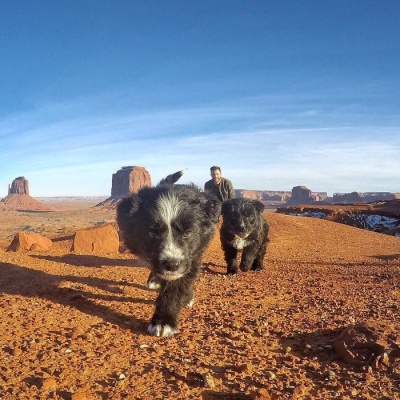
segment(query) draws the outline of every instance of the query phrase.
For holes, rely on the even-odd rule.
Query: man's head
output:
[[[212,178],[213,183],[217,185],[218,184],[221,182],[221,171],[220,167],[216,166],[212,166],[210,169],[210,174]]]

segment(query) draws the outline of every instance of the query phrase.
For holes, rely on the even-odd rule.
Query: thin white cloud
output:
[[[400,176],[399,152],[400,148],[400,130],[398,126],[390,126],[383,121],[382,126],[364,125],[350,121],[346,124],[326,112],[326,104],[316,109],[310,100],[300,105],[293,99],[276,99],[270,97],[246,99],[194,107],[149,109],[119,113],[100,113],[86,105],[87,114],[83,116],[76,105],[53,106],[5,120],[0,123],[0,131],[2,135],[0,193],[6,194],[7,185],[17,176],[24,175],[30,182],[31,190],[39,195],[109,195],[112,174],[123,165],[141,165],[148,169],[155,183],[167,174],[186,167],[188,171],[183,179],[202,185],[209,177],[209,166],[218,164],[237,188],[287,190],[298,184],[306,184],[311,190],[326,191],[352,191],[397,190]]]

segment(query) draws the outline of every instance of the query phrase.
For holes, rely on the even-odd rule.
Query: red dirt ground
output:
[[[204,270],[196,283],[194,307],[182,311],[178,335],[168,339],[149,336],[146,330],[153,311],[156,293],[145,288],[148,271],[140,260],[130,254],[75,254],[70,252],[73,233],[80,228],[112,221],[115,213],[92,209],[81,204],[76,208],[68,206],[53,212],[0,211],[0,330],[0,399],[74,399],[206,399],[400,399],[400,359],[389,348],[399,345],[400,289],[400,239],[318,219],[264,213],[270,225],[270,242],[263,271],[227,276],[217,233],[204,256]],[[333,347],[334,341],[346,327],[366,321],[379,324],[378,341],[385,350],[380,363],[371,362],[371,367],[356,365],[339,357]],[[11,253],[5,251],[17,230],[34,231],[53,239],[53,247],[46,253]],[[342,344],[345,350],[354,355],[348,344]]]

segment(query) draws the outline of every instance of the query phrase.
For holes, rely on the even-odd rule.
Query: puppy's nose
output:
[[[161,265],[163,269],[172,272],[178,270],[179,266],[179,262],[176,260],[171,259],[161,260]]]
[[[246,228],[244,224],[240,224],[238,228],[239,230],[239,232],[245,232],[246,230]]]

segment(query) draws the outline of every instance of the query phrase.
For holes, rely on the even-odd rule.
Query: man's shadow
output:
[[[19,295],[27,297],[38,297],[64,306],[73,307],[85,314],[98,317],[108,322],[125,329],[132,329],[141,333],[145,333],[149,322],[130,315],[126,315],[116,312],[107,306],[95,303],[95,300],[116,301],[127,302],[135,304],[154,304],[154,301],[145,299],[122,296],[117,295],[123,292],[120,286],[127,286],[134,287],[141,290],[147,290],[144,285],[122,281],[117,281],[87,276],[59,275],[55,275],[40,271],[30,269],[19,265],[8,263],[0,263],[0,295]],[[83,290],[82,285],[92,286],[104,291],[108,290],[111,294],[96,294]],[[64,282],[70,282],[78,284],[76,287],[59,287]]]

